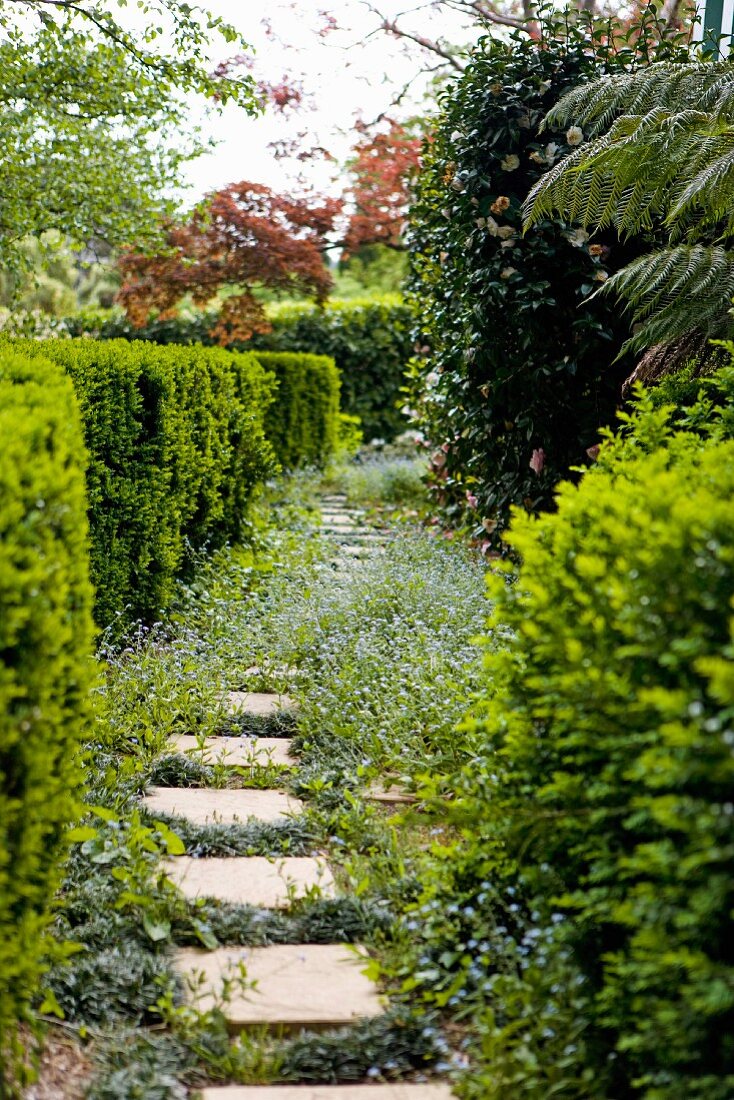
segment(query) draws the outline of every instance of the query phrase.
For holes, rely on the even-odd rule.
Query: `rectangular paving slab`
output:
[[[453,1094],[448,1084],[439,1083],[399,1083],[376,1085],[367,1084],[321,1085],[239,1086],[218,1086],[201,1090],[201,1100],[452,1100]]]
[[[166,872],[187,898],[193,900],[199,897],[207,897],[236,904],[268,908],[286,908],[293,899],[302,897],[309,889],[318,888],[323,896],[332,898],[335,894],[334,879],[325,860],[305,857],[288,857],[270,860],[263,857],[199,858],[180,856],[166,861]]]
[[[300,801],[280,791],[272,790],[243,790],[196,788],[175,788],[153,787],[143,799],[143,804],[152,814],[163,813],[183,817],[197,825],[216,822],[231,823],[254,818],[266,822],[272,822],[300,812],[303,807]]]
[[[292,710],[296,708],[296,703],[289,696],[273,693],[234,691],[226,694],[226,702],[230,713],[236,714],[241,713],[262,716],[273,715],[285,710]]]
[[[208,764],[221,763],[231,766],[263,767],[270,764],[289,766],[295,765],[296,761],[289,751],[291,740],[287,738],[245,737],[207,737],[202,744],[194,735],[181,735],[171,740],[170,745],[175,751],[189,755],[194,759]]]
[[[189,997],[204,1012],[216,1005],[225,979],[234,980],[230,988],[230,998],[221,1008],[231,1028],[238,1029],[259,1025],[280,1025],[286,1027],[328,1027],[349,1024],[361,1018],[378,1016],[384,1010],[374,985],[362,972],[367,959],[342,945],[279,945],[265,948],[224,947],[211,951],[189,948],[178,951],[176,955],[177,969],[182,976],[191,976],[195,990]],[[245,970],[244,989],[238,979],[240,963]]]

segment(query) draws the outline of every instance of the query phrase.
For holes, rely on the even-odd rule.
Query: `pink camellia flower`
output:
[[[536,475],[539,476],[543,469],[545,464],[545,453],[543,447],[534,449],[530,460],[529,465]]]
[[[468,504],[472,509],[476,509],[478,505],[478,498],[468,490],[466,492],[466,500]]]
[[[435,452],[432,456],[431,461],[433,466],[439,469],[445,465],[446,461],[446,457],[445,453],[441,450]]]
[[[586,453],[594,462],[597,459],[600,451],[600,446],[601,445],[597,444],[587,448]]]

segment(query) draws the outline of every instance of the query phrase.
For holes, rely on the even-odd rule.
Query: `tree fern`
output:
[[[727,61],[700,61],[687,64],[655,63],[634,73],[617,74],[571,90],[551,111],[545,120],[556,126],[572,125],[581,129],[587,140],[545,174],[531,191],[524,205],[527,227],[559,211],[572,222],[591,228],[614,227],[621,238],[652,232],[658,239],[666,237],[669,246],[635,261],[608,280],[603,293],[616,292],[628,307],[638,328],[628,346],[637,350],[699,330],[706,337],[726,335],[731,329],[729,311],[734,293],[734,265],[728,247],[734,232],[734,65]]]

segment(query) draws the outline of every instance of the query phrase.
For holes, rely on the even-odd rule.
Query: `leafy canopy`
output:
[[[210,75],[210,52],[217,43],[245,48],[237,31],[218,17],[178,0],[148,0],[135,6],[119,0],[118,9],[135,8],[126,23],[111,14],[106,5],[62,0],[0,0],[0,265],[18,266],[20,239],[55,229],[80,244],[95,238],[117,245],[134,238],[147,241],[155,234],[157,219],[169,208],[171,190],[178,184],[180,164],[203,149],[199,137],[186,121],[186,95],[201,94],[217,105],[232,100],[253,114],[260,105],[250,76]]]
[[[587,139],[537,182],[524,205],[526,226],[535,226],[552,213],[561,213],[584,227],[613,228],[622,239],[655,232],[664,246],[647,253],[612,275],[603,292],[616,292],[625,303],[636,331],[625,347],[638,351],[659,343],[671,342],[696,330],[704,337],[724,337],[730,330],[729,306],[734,295],[734,259],[729,245],[734,232],[734,66],[728,61],[700,61],[683,65],[660,62],[635,72],[614,74],[568,92],[548,114],[545,123],[555,126],[573,124]]]

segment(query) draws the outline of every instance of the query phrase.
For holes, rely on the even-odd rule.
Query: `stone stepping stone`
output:
[[[386,788],[379,784],[374,784],[367,787],[364,792],[364,797],[369,801],[387,804],[413,804],[417,802],[417,796],[398,787]]]
[[[293,766],[298,762],[290,753],[291,738],[216,736],[206,738],[202,745],[199,739],[192,735],[181,735],[174,738],[169,744],[173,750],[190,756],[194,759],[207,764],[222,763],[228,766],[264,767],[271,765]]]
[[[143,800],[143,804],[151,814],[162,813],[182,817],[195,824],[202,825],[216,822],[230,824],[253,818],[265,822],[279,821],[303,810],[303,803],[281,791],[267,790],[153,787]]]
[[[347,514],[339,515],[332,514],[322,516],[322,529],[329,528],[353,528],[356,524],[358,519]]]
[[[448,1084],[437,1082],[433,1083],[397,1083],[377,1085],[350,1084],[336,1085],[224,1086],[201,1089],[201,1100],[452,1100],[454,1095]]]
[[[229,712],[233,714],[248,714],[261,717],[275,715],[281,712],[296,709],[296,702],[286,695],[271,693],[233,691],[226,694],[226,701]]]
[[[200,1010],[207,1011],[219,1003],[224,980],[230,981],[230,998],[221,1008],[230,1026],[235,1029],[266,1025],[296,1028],[311,1027],[337,1027],[382,1014],[383,1005],[374,985],[362,972],[367,958],[342,945],[279,945],[265,948],[223,947],[209,952],[195,948],[180,949],[175,956],[179,974],[191,983],[189,998]],[[245,971],[244,985],[239,982],[240,964]]]
[[[201,858],[179,856],[166,861],[166,872],[187,899],[194,900],[200,897],[214,898],[220,901],[269,909],[287,908],[294,899],[303,897],[309,889],[318,889],[323,897],[335,897],[335,883],[327,863],[322,859],[303,857],[288,857],[271,860],[263,857]]]

